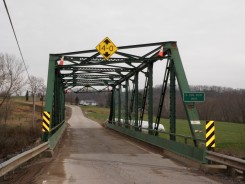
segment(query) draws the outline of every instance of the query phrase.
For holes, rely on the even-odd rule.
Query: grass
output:
[[[41,102],[36,102],[36,111],[35,115],[34,130],[32,127],[32,118],[33,108],[32,103],[30,98],[28,102],[25,101],[25,97],[12,97],[10,103],[11,107],[9,111],[9,115],[6,122],[3,118],[0,122],[0,158],[3,159],[9,155],[21,152],[29,146],[35,144],[36,140],[40,138],[41,134],[41,124],[42,120],[41,115]]]
[[[235,152],[237,153],[243,157],[245,157],[245,124],[241,124],[224,122],[215,122],[215,126],[216,128],[215,132],[216,136],[217,148],[222,150],[228,154],[232,154],[230,153]]]
[[[32,102],[29,98],[29,101],[26,102],[24,97],[12,97],[11,102],[10,100],[11,107],[9,111],[10,113],[8,117],[6,123],[3,119],[0,123],[9,125],[10,126],[22,125],[23,126],[32,126],[33,112],[33,107]],[[35,113],[35,121],[36,119],[35,126],[37,122],[42,120],[41,113],[41,102],[36,102]]]
[[[86,117],[90,117],[89,118],[102,124],[103,123],[108,119],[109,114],[109,110],[110,109],[96,106],[82,106],[81,108],[83,111]]]
[[[216,121],[215,124],[216,147],[216,151],[230,155],[238,156],[239,157],[245,157],[245,124],[240,124],[228,122],[222,122]],[[81,108],[87,117],[101,123],[105,122],[108,119],[109,115],[109,109],[107,108],[88,106],[82,106]],[[189,129],[188,121],[186,120],[177,119],[176,122],[176,133],[182,135],[191,136],[190,127]],[[164,125],[164,126],[167,132],[170,128],[168,119],[165,119],[161,118],[160,123]],[[205,132],[205,121],[201,121],[202,127],[203,132]],[[168,140],[169,136],[165,134],[161,134],[161,137],[167,138]],[[183,142],[185,141],[181,138],[177,138],[177,141]],[[147,120],[147,115],[145,115],[143,119]],[[189,139],[189,144],[192,144]]]
[[[232,154],[241,155],[240,157],[245,157],[245,124],[241,124],[228,122],[223,122],[215,121],[215,132],[216,150],[227,154],[230,155]],[[187,135],[191,135],[189,126],[187,120],[182,120],[178,119],[176,123],[176,133],[179,134]],[[169,130],[169,124],[167,119],[163,120],[162,118],[161,122],[164,126],[166,130]],[[203,132],[205,132],[205,121],[201,121],[202,127]]]

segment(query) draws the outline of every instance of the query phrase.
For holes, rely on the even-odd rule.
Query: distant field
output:
[[[90,117],[89,118],[100,123],[104,123],[108,118],[109,114],[109,108],[106,108],[94,106],[81,106],[81,108],[83,111],[86,117]]]
[[[241,157],[245,157],[245,124],[241,124],[226,122],[215,122],[216,147],[216,151],[224,153],[230,155],[235,155]],[[109,114],[109,109],[107,108],[97,107],[87,106],[83,106],[81,107],[84,112],[86,116],[100,123],[101,123],[105,122],[108,118]],[[182,120],[178,119],[176,122],[176,133],[178,134],[190,136],[191,135],[189,127],[187,120]],[[163,124],[167,132],[169,129],[169,120],[165,119],[161,119],[161,124]],[[205,132],[205,123],[206,122],[202,121],[201,122],[203,128],[203,132]],[[168,135],[160,135],[163,137],[168,138]],[[147,116],[145,116],[144,120],[147,120]],[[182,140],[176,139],[178,140],[182,142],[184,141]]]

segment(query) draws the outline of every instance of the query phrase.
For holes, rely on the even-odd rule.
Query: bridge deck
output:
[[[134,183],[148,184],[177,183],[217,183],[196,173],[192,173],[186,167],[178,165],[169,159],[157,154],[155,154],[148,150],[139,146],[134,143],[110,130],[101,127],[99,124],[84,117],[79,107],[72,106],[72,116],[68,123],[70,124],[65,137],[57,156],[47,165],[42,169],[41,173],[37,174],[34,182],[46,184],[51,183],[53,184],[57,183],[102,184],[118,184],[123,183],[127,184]]]

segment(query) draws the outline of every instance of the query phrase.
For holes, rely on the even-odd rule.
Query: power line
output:
[[[27,69],[25,61],[20,47],[16,34],[14,28],[10,15],[6,4],[5,0],[3,0],[5,7],[5,8],[7,12],[10,23],[15,37],[18,47],[20,54],[22,58],[22,61],[23,63],[28,76],[28,79],[31,81],[29,73]]]

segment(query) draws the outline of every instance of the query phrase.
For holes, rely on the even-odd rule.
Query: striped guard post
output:
[[[43,114],[42,130],[42,132],[49,132],[50,130],[50,113],[46,111],[44,111]]]
[[[214,147],[215,149],[215,130],[214,121],[206,121],[206,146],[208,149],[209,150],[213,149]]]

